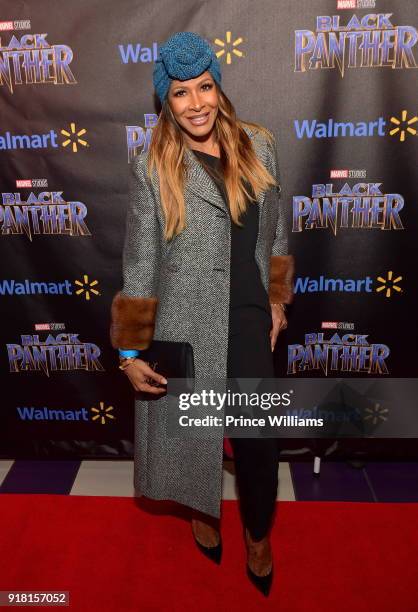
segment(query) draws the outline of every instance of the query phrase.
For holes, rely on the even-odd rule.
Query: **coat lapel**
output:
[[[226,212],[228,212],[227,204],[224,200],[215,182],[203,167],[190,149],[186,149],[185,154],[185,158],[187,170],[187,174],[186,185],[188,189],[200,198],[204,200]]]

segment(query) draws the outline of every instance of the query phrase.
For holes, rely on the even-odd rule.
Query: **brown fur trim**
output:
[[[114,348],[139,349],[139,350],[148,348],[153,338],[158,300],[154,297],[132,297],[123,294],[119,291],[113,298],[111,309],[111,322],[110,335],[111,343]]]
[[[291,255],[286,255],[284,256],[272,256],[270,262],[270,280],[269,297],[270,303],[283,303],[288,304],[293,301],[293,286],[294,264],[294,257]]]

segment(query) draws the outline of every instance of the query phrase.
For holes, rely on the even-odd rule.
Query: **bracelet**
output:
[[[270,305],[276,306],[280,306],[284,312],[286,309],[285,304],[281,303],[273,303]]]
[[[134,361],[138,358],[135,357],[124,357],[126,358],[120,357],[120,360],[119,369],[124,370]]]
[[[137,357],[140,353],[140,351],[136,349],[123,349],[119,348],[119,356],[122,357]]]

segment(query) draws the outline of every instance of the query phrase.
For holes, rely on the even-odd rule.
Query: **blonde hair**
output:
[[[237,120],[235,108],[216,83],[218,91],[218,111],[214,126],[216,139],[219,144],[221,153],[221,162],[231,218],[237,225],[242,225],[239,219],[247,207],[247,198],[253,203],[260,193],[278,183],[256,156],[251,140],[245,131],[244,126],[264,134],[269,142],[273,142],[273,134],[258,124]],[[148,172],[150,176],[155,167],[159,179],[160,197],[165,220],[164,239],[169,240],[185,229],[185,208],[184,195],[185,173],[185,152],[187,145],[181,129],[175,119],[166,99],[152,134],[148,157]],[[252,189],[253,195],[245,188],[244,181]]]

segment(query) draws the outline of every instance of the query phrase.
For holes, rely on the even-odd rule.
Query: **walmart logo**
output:
[[[221,48],[215,52],[217,58],[224,58],[227,64],[231,64],[233,55],[240,58],[244,56],[243,52],[238,48],[243,41],[243,37],[239,37],[232,41],[232,34],[230,30],[226,32],[225,40],[217,38],[214,41],[216,46]]]
[[[402,276],[394,276],[393,271],[388,271],[386,277],[379,275],[375,281],[372,277],[368,276],[358,279],[328,278],[322,275],[316,278],[307,276],[303,277],[297,277],[294,284],[294,292],[302,294],[307,293],[330,292],[357,293],[371,293],[375,291],[389,298],[394,293],[401,293],[402,290],[399,284],[402,280]],[[380,284],[374,289],[376,282]]]
[[[96,288],[98,284],[98,280],[89,281],[88,275],[83,275],[83,281],[75,280],[75,284],[79,288],[75,292],[77,296],[81,295],[84,296],[87,301],[89,301],[92,294],[96,296],[100,295]]]
[[[84,128],[77,130],[74,123],[72,122],[69,129],[70,131],[62,129],[61,132],[62,135],[67,136],[63,143],[62,141],[62,146],[65,147],[71,145],[72,152],[76,153],[78,150],[78,146],[88,147],[88,144],[84,138],[82,140],[81,136],[85,136],[83,135],[88,131]]]
[[[151,47],[143,46],[139,43],[134,44],[130,43],[126,45],[118,45],[120,55],[121,59],[124,64],[133,63],[146,63],[155,62],[158,58],[158,47],[157,42],[153,42]]]
[[[44,149],[59,148],[58,133],[52,129],[46,132],[37,134],[13,134],[8,131],[1,135],[0,133],[0,150]],[[68,129],[61,129],[61,134],[65,137],[60,146],[65,148],[70,147],[73,153],[77,153],[80,148],[90,146],[84,137],[87,132],[86,128],[77,129],[75,123],[71,122]]]
[[[386,408],[381,407],[379,403],[377,403],[371,408],[366,408],[364,411],[364,420],[372,421],[370,422],[374,425],[377,425],[378,423],[383,422],[388,420],[387,414],[390,411]]]
[[[22,421],[89,421],[88,411],[85,407],[77,410],[71,409],[50,409],[46,407],[38,408],[24,406],[26,407],[17,407],[17,411],[18,415]]]
[[[312,278],[308,276],[296,278],[294,285],[294,292],[297,293],[337,292],[347,292],[351,293],[372,292],[373,280],[369,276],[359,279],[325,278],[327,277],[321,275],[317,278]]]
[[[384,292],[385,297],[390,298],[393,292],[401,293],[402,289],[400,288],[399,284],[402,280],[402,276],[398,276],[394,278],[392,277],[394,276],[392,271],[388,271],[386,278],[379,276],[377,278],[378,282],[382,284],[376,288],[376,292]]]
[[[51,409],[47,407],[38,408],[31,406],[17,407],[17,411],[19,418],[23,421],[55,421],[86,422],[91,421],[103,425],[116,419],[116,417],[112,414],[113,406],[105,406],[105,403],[101,401],[99,407],[91,406],[90,413],[86,408],[74,409]]]
[[[102,425],[104,425],[110,420],[114,420],[115,416],[111,412],[113,411],[113,407],[111,406],[106,407],[104,402],[100,402],[98,408],[92,406],[91,411],[93,415],[92,417],[92,421],[96,421]]]
[[[408,120],[407,115],[407,111],[403,110],[401,114],[401,120],[395,117],[391,117],[390,122],[398,127],[393,128],[389,133],[392,136],[399,136],[399,140],[403,143],[408,133],[414,136],[417,135],[417,129],[410,126],[417,123],[418,117],[414,116]]]
[[[30,295],[76,295],[85,298],[86,302],[90,300],[92,296],[99,296],[98,285],[98,281],[94,280],[90,281],[88,275],[84,274],[82,280],[75,280],[73,285],[68,279],[60,282],[42,281],[30,281],[28,278],[23,281],[17,281],[12,279],[0,281],[0,296],[13,295],[21,296]]]
[[[383,117],[379,117],[374,120],[366,122],[360,121],[358,122],[346,121],[339,122],[332,118],[329,119],[325,122],[320,122],[316,120],[294,120],[294,126],[295,134],[298,139],[360,137],[371,137],[375,136],[380,137],[386,136],[388,123]],[[404,142],[408,134],[409,136],[417,136],[417,130],[414,126],[418,120],[418,116],[414,115],[409,120],[407,110],[401,110],[400,118],[396,117],[390,117],[390,123],[397,126],[389,130],[389,135],[398,138],[400,142]]]

